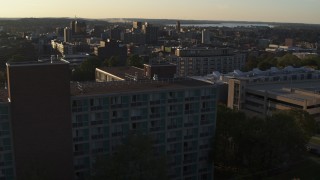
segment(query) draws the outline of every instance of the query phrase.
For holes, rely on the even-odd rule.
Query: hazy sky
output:
[[[313,23],[320,24],[320,0],[155,0],[68,0],[2,0],[0,10],[0,17],[73,17],[75,16],[83,18],[155,18],[178,19],[227,20],[261,21],[274,22],[290,22]]]

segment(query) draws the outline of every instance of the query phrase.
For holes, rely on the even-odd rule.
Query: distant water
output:
[[[259,24],[253,23],[218,23],[216,24],[181,24],[182,27],[227,27],[231,28],[240,27],[268,27],[273,28],[274,26],[272,25],[260,23]],[[169,26],[175,26],[175,24],[169,24]]]

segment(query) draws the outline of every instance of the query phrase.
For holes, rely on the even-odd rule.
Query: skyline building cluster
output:
[[[157,156],[163,154],[167,157],[168,178],[175,180],[187,179],[202,180],[212,180],[214,175],[213,164],[209,159],[216,126],[217,102],[223,103],[232,109],[242,111],[251,116],[266,117],[278,110],[299,109],[307,112],[319,120],[320,102],[319,71],[312,68],[319,68],[318,30],[306,25],[305,29],[293,28],[292,32],[285,27],[274,28],[270,25],[228,26],[221,24],[211,27],[206,24],[194,24],[186,26],[186,21],[153,21],[147,22],[137,21],[122,23],[93,22],[77,19],[71,21],[67,18],[64,22],[67,27],[63,28],[44,25],[36,28],[35,32],[23,29],[18,37],[7,32],[0,41],[7,44],[0,47],[0,60],[6,70],[6,80],[0,90],[0,180],[26,180],[35,174],[54,179],[83,180],[92,174],[97,157],[112,155],[127,135],[143,134],[148,135],[153,141],[153,148]],[[34,62],[28,62],[18,59],[27,57]],[[50,29],[56,32],[47,33],[38,31]]]

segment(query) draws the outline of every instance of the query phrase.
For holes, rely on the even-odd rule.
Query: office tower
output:
[[[97,25],[95,25],[93,29],[92,36],[101,38],[101,34],[103,33],[103,26]]]
[[[152,24],[150,24],[146,22],[142,27],[142,29],[146,36],[146,43],[149,44],[157,44],[158,42],[158,34],[159,28],[151,25]]]
[[[75,23],[75,29],[74,31],[76,35],[86,35],[86,23],[84,21],[80,21],[78,19]]]
[[[203,31],[202,29],[202,44],[210,44],[211,43],[210,38],[210,32],[208,30],[204,29]]]
[[[100,46],[94,48],[94,54],[97,56],[101,59],[106,60],[104,59],[109,59],[113,56],[119,57],[118,58],[119,62],[119,65],[125,65],[127,58],[127,47],[122,45],[117,42],[113,40],[108,40],[106,41],[100,41]]]
[[[181,28],[180,21],[177,21],[176,24],[176,32],[179,33],[180,33]]]
[[[60,27],[57,27],[56,30],[56,36],[59,37],[63,37],[64,35],[64,28]]]
[[[136,29],[142,29],[142,22],[134,21],[133,24],[133,28]]]
[[[72,38],[72,30],[67,27],[65,28],[64,29],[64,42],[70,42]]]
[[[71,33],[74,34],[75,34],[76,25],[76,21],[74,20],[70,22],[70,27],[69,28],[71,29]]]
[[[8,95],[10,111],[10,119],[12,138],[12,151],[14,162],[16,178],[18,180],[30,179],[30,177],[38,175],[42,178],[69,180],[73,180],[73,164],[72,135],[70,100],[70,86],[69,82],[70,78],[69,65],[66,63],[36,63],[27,64],[15,63],[11,63],[7,64],[8,83]]]
[[[110,30],[110,36],[112,40],[120,41],[122,38],[121,39],[122,31],[119,27],[116,27]]]

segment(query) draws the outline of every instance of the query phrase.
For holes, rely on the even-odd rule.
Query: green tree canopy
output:
[[[216,166],[231,167],[226,171],[230,171],[230,169],[237,170],[231,172],[238,172],[243,174],[259,172],[276,168],[281,168],[294,162],[300,160],[305,149],[306,144],[314,133],[316,125],[313,117],[304,111],[296,110],[274,112],[273,115],[264,119],[255,117],[246,117],[244,113],[229,109],[224,106],[219,106],[218,109],[217,116],[216,135],[214,141],[214,146],[213,159]]]
[[[94,167],[91,180],[104,180],[108,179],[119,180],[128,180],[126,179],[135,180],[163,180],[167,179],[166,168],[166,164],[165,157],[161,155],[157,155],[153,148],[153,144],[151,139],[149,136],[132,134],[127,137],[123,140],[123,144],[118,147],[115,153],[107,158],[98,158]]]
[[[277,63],[278,67],[279,67],[283,68],[287,66],[300,67],[302,64],[302,60],[301,60],[296,56],[293,55],[289,53],[287,53],[287,54],[278,59],[278,65]]]
[[[119,56],[113,56],[108,59],[105,59],[103,63],[102,64],[103,66],[110,67],[114,67],[119,66],[120,61],[119,60]]]
[[[95,79],[95,70],[96,68],[101,66],[101,61],[96,57],[90,57],[84,61],[81,65],[73,70],[72,75],[72,80],[77,81],[91,81]]]
[[[144,63],[142,58],[140,57],[138,56],[140,55],[133,55],[129,56],[127,60],[127,64],[130,66],[134,66],[139,68],[143,68],[143,63]]]

